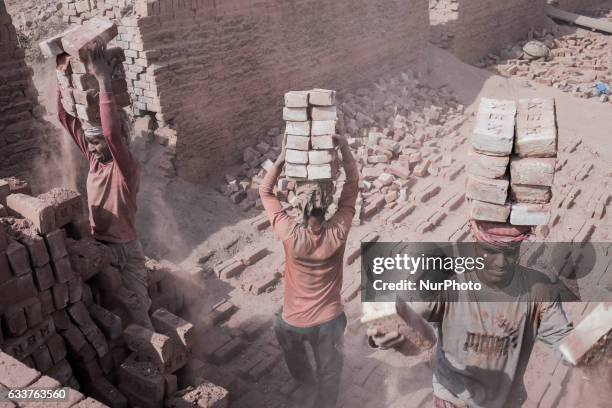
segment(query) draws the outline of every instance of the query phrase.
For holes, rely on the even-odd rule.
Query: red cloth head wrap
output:
[[[517,226],[506,223],[471,220],[470,225],[473,234],[477,241],[492,246],[501,250],[508,249],[514,245],[528,239],[531,234],[531,226]]]

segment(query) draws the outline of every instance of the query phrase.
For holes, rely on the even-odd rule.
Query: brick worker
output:
[[[284,297],[282,314],[278,316],[275,325],[275,333],[283,351],[286,363],[291,374],[298,382],[316,386],[317,390],[314,406],[319,408],[332,407],[336,405],[343,362],[343,351],[344,333],[347,323],[340,296],[343,274],[343,259],[347,238],[355,212],[355,205],[358,193],[359,174],[356,162],[345,138],[336,135],[335,139],[342,156],[346,178],[338,204],[338,210],[329,220],[325,220],[326,211],[333,198],[333,182],[324,183],[304,182],[295,190],[300,201],[301,219],[291,217],[283,209],[273,190],[285,162],[285,142],[277,160],[265,177],[259,189],[263,205],[270,219],[274,232],[283,243],[286,261]],[[316,362],[316,379],[308,359],[305,343],[310,343]]]
[[[521,227],[498,223],[471,221],[471,227],[476,239],[476,256],[485,256],[485,268],[481,271],[474,271],[476,276],[465,276],[473,281],[478,280],[489,287],[510,293],[515,300],[496,302],[481,300],[477,291],[460,292],[452,302],[448,300],[449,294],[441,294],[447,301],[428,302],[408,302],[409,306],[425,319],[437,325],[438,335],[433,378],[434,408],[474,407],[493,408],[521,407],[526,398],[523,377],[536,340],[554,348],[569,334],[573,327],[567,318],[561,303],[554,300],[554,292],[540,291],[540,299],[550,300],[545,302],[527,300],[538,298],[536,285],[523,285],[524,281],[534,283],[523,274],[536,272],[516,264],[521,242],[529,236],[531,227]],[[381,348],[398,347],[402,342],[401,335],[380,332],[379,328],[368,328],[369,344]],[[522,288],[517,291],[510,288]]]
[[[95,76],[99,84],[100,126],[93,126],[83,129],[81,121],[67,113],[63,108],[59,86],[57,94],[57,106],[59,120],[89,162],[89,170],[87,180],[87,193],[90,227],[94,237],[111,248],[115,264],[121,271],[123,285],[133,293],[132,300],[134,307],[127,311],[132,321],[148,328],[153,328],[148,313],[151,302],[148,292],[147,275],[145,267],[145,257],[135,229],[136,196],[139,189],[140,175],[140,166],[129,150],[122,129],[118,108],[114,101],[111,83],[113,67],[104,57],[105,46],[98,44],[90,50],[90,56],[87,62],[88,72]],[[67,53],[57,57],[57,69],[65,71],[70,63]]]

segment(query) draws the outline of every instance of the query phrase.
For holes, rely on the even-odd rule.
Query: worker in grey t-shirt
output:
[[[551,298],[547,285],[534,284],[533,274],[538,272],[517,266],[516,261],[521,241],[528,237],[530,229],[497,223],[472,222],[472,229],[477,241],[478,251],[486,251],[486,268],[482,271],[460,276],[459,280],[471,280],[483,283],[483,287],[499,288],[506,297],[488,297],[484,294],[474,291],[445,294],[436,302],[409,302],[408,306],[428,321],[437,324],[438,340],[433,378],[434,407],[452,408],[456,407],[493,408],[520,407],[526,398],[523,378],[536,339],[554,348],[573,328],[560,303]],[[377,347],[386,348],[400,343],[396,337],[380,332],[376,329],[368,329],[369,342]]]

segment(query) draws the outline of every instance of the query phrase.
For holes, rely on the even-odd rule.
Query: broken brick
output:
[[[11,212],[30,220],[38,233],[43,234],[47,234],[55,229],[55,215],[54,208],[43,201],[37,198],[27,195],[19,193],[11,194],[7,197],[7,206]]]

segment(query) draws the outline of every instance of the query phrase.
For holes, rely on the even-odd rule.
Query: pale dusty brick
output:
[[[409,167],[405,166],[402,166],[398,164],[394,164],[386,169],[386,172],[401,179],[406,180],[410,178],[410,172],[411,174]]]
[[[176,396],[166,401],[166,408],[187,408],[196,407],[219,408],[226,408],[229,403],[229,395],[228,391],[221,387],[209,382],[205,382],[195,387],[196,388],[190,387],[184,390],[179,391]]]
[[[521,203],[529,203],[542,204],[550,202],[552,196],[551,187],[545,186],[517,185],[513,184],[510,189],[510,195],[512,200]]]
[[[309,136],[311,131],[311,121],[302,121],[298,122],[290,121],[286,121],[286,133],[289,135],[305,136]]]
[[[312,125],[310,130],[310,134],[314,136],[321,136],[328,135],[336,133],[336,120],[318,121],[313,120]]]
[[[331,135],[326,135],[322,136],[315,136],[311,137],[310,141],[312,148],[313,149],[317,150],[332,149],[335,147],[334,144],[333,136]]]
[[[63,32],[46,40],[40,42],[39,46],[44,56],[47,58],[55,57],[60,54],[65,53],[61,41],[62,37],[66,35],[79,29],[79,26],[74,26]]]
[[[388,163],[390,160],[389,156],[385,155],[372,155],[367,157],[367,162],[371,164],[384,163]]]
[[[90,74],[86,73],[84,74],[72,74],[71,79],[72,85],[73,83],[74,88],[80,91],[95,90],[97,91],[99,89],[99,85],[96,78]]]
[[[286,161],[287,163],[296,164],[308,164],[309,160],[309,152],[308,152],[304,150],[299,150],[287,149],[286,154]]]
[[[308,180],[314,180],[329,179],[333,178],[333,168],[331,164],[323,164],[317,165],[309,164],[307,167]]]
[[[286,107],[295,108],[304,108],[308,107],[308,99],[309,95],[307,91],[292,91],[286,93],[284,97],[285,105]]]
[[[314,121],[333,121],[337,120],[337,111],[335,106],[314,106],[310,108],[311,118]]]
[[[510,217],[511,206],[509,203],[504,205],[496,204],[475,200],[471,200],[470,205],[470,218],[472,219],[484,221],[507,222],[509,215]]]
[[[56,227],[60,228],[72,221],[82,214],[82,210],[83,208],[80,194],[69,189],[61,188],[53,188],[46,193],[39,195],[38,198],[50,205],[54,206],[55,212]]]
[[[299,165],[288,163],[286,163],[285,168],[285,174],[287,177],[294,178],[307,178],[308,176],[307,166],[305,165]]]
[[[7,197],[7,206],[12,212],[21,216],[31,221],[39,234],[44,234],[49,233],[55,229],[55,215],[54,208],[43,201],[37,198],[18,193],[19,194],[12,194]]]
[[[335,159],[335,150],[312,150],[308,152],[308,163],[312,165],[328,164],[332,163]]]
[[[612,330],[612,303],[608,302],[602,302],[593,309],[560,344],[559,349],[565,358],[573,364],[579,363],[588,353],[599,340]]]
[[[517,119],[516,140],[514,148],[516,154],[522,157],[552,157],[556,156],[557,150],[557,133],[555,115],[554,99],[550,98],[537,98],[533,99],[520,99]]]
[[[196,340],[196,336],[195,327],[190,323],[166,310],[162,308],[156,310],[151,317],[152,322],[155,328],[158,332],[166,335],[173,339],[177,344],[181,344],[189,350],[192,348]]]
[[[362,177],[366,180],[373,180],[377,178],[384,172],[382,167],[364,167],[362,170]]]
[[[514,225],[547,225],[550,219],[551,213],[551,208],[550,204],[534,204],[516,203],[512,205],[512,209],[510,217],[510,223]]]
[[[113,39],[118,34],[117,27],[114,22],[100,17],[94,17],[81,26],[78,30],[71,31],[63,36],[61,41],[63,49],[65,52],[82,60],[87,60],[87,55],[86,50],[88,45],[97,39],[101,40],[106,43]]]
[[[310,146],[310,137],[306,136],[302,136],[289,134],[287,136],[286,149],[307,151]]]
[[[332,90],[318,89],[315,89],[308,91],[309,97],[309,104],[319,106],[331,106],[335,104],[336,92]]]
[[[265,257],[270,253],[266,246],[260,245],[242,252],[237,256],[241,261],[245,265],[249,266],[254,264]]]
[[[285,107],[283,110],[283,120],[295,122],[306,121],[308,120],[308,115],[307,108],[294,108]]]
[[[68,253],[66,247],[65,231],[61,229],[56,230],[51,232],[45,236],[45,242],[50,256],[52,260],[56,260],[65,257]],[[57,211],[56,213],[56,220],[57,218]]]
[[[28,367],[24,364],[7,354],[0,351],[0,377],[2,380],[2,384],[9,388],[26,387],[40,378],[41,374],[37,371]]]
[[[76,112],[78,118],[88,122],[98,124],[100,121],[100,114],[99,107],[95,105],[91,105],[87,106],[78,104],[75,104]]]
[[[497,204],[504,204],[507,202],[509,182],[507,178],[499,179],[491,179],[475,176],[471,176],[468,178],[466,194],[467,198]]]
[[[479,111],[488,112],[492,112],[510,115],[515,116],[517,112],[517,106],[515,102],[510,100],[502,100],[487,98],[482,98],[479,107]]]
[[[499,178],[506,174],[508,168],[509,160],[509,156],[493,156],[482,154],[472,151],[468,152],[468,173],[474,175],[489,178]]]
[[[510,162],[511,178],[513,184],[544,186],[552,186],[554,178],[556,158],[523,158],[513,157]]]
[[[415,166],[413,170],[413,174],[418,177],[424,177],[429,174],[429,168],[431,164],[431,160],[427,159]]]
[[[503,156],[509,155],[512,151],[514,136],[514,129],[516,110],[516,105],[511,101],[500,101],[483,98],[480,104],[472,137],[472,147],[478,152],[492,155]]]

